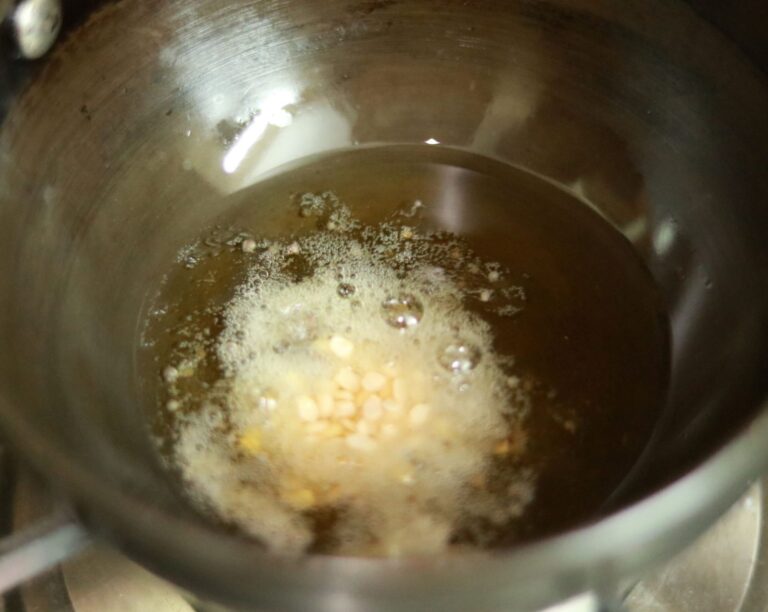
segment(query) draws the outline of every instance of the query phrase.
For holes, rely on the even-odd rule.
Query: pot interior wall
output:
[[[329,0],[325,2],[174,0],[163,3],[135,0],[109,5],[63,41],[8,114],[0,139],[0,329],[5,349],[0,356],[4,420],[37,428],[47,442],[102,478],[145,493],[155,503],[184,513],[148,451],[144,400],[136,381],[135,351],[141,315],[167,261],[209,221],[238,201],[238,193],[284,163],[334,148],[377,143],[421,143],[430,138],[525,168],[577,192],[631,240],[655,277],[669,309],[672,331],[672,373],[667,411],[651,449],[613,503],[614,508],[668,482],[717,449],[749,421],[766,393],[768,341],[767,207],[768,95],[764,80],[684,8],[582,2],[501,2]],[[252,117],[275,108],[289,108],[293,123],[269,128],[233,174],[221,166],[235,132]]]

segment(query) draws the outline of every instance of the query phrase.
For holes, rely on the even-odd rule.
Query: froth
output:
[[[215,344],[225,389],[201,410],[180,418],[175,460],[195,496],[221,517],[280,551],[303,551],[313,546],[316,515],[328,513],[331,535],[327,553],[382,555],[428,554],[445,550],[459,531],[470,531],[477,525],[501,526],[521,514],[533,494],[531,472],[498,469],[498,456],[524,450],[523,422],[528,396],[508,384],[507,358],[495,355],[491,326],[464,305],[471,294],[450,276],[451,265],[471,259],[458,243],[441,236],[425,236],[395,224],[361,228],[337,198],[325,195],[301,198],[300,214],[305,217],[330,213],[325,229],[284,243],[276,241],[259,253],[246,281],[226,308],[224,329]],[[498,268],[484,269],[498,280]]]

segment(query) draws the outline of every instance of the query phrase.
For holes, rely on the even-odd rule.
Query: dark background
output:
[[[688,4],[692,6],[698,13],[713,24],[741,48],[742,52],[746,55],[765,72],[768,73],[768,1],[764,0],[688,0]]]

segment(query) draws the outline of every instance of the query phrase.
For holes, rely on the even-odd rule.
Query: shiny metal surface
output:
[[[768,549],[765,545],[765,483],[754,486],[714,525],[699,539],[671,562],[643,579],[631,592],[626,602],[627,612],[673,612],[679,610],[706,612],[738,611],[743,612],[765,612],[768,608],[768,601],[764,596],[758,600],[749,595],[755,587],[760,588],[765,578],[765,565]]]
[[[768,153],[768,92],[764,78],[688,8],[675,2],[530,1],[334,0],[323,2],[260,0],[234,2],[126,0],[109,5],[54,50],[47,65],[10,109],[0,133],[0,300],[0,426],[30,462],[76,502],[86,525],[163,575],[230,606],[328,610],[348,609],[535,609],[587,590],[605,591],[681,549],[726,509],[767,465],[768,258],[765,160]],[[672,316],[673,360],[668,412],[647,452],[601,521],[546,541],[498,554],[396,562],[319,558],[268,558],[253,546],[213,529],[171,492],[149,449],[132,357],[146,291],[178,247],[231,202],[227,198],[283,163],[320,151],[372,143],[428,143],[464,148],[523,167],[578,194],[631,239],[658,281]]]
[[[45,521],[0,541],[0,591],[4,592],[36,576],[64,560],[73,556],[90,543],[90,539],[82,527],[74,522],[70,512],[62,512],[48,517]]]
[[[174,586],[160,579],[113,550],[105,548],[94,548],[64,565],[62,569],[71,604],[75,611],[90,612],[120,612],[156,610],[166,612],[194,612],[194,608]]]
[[[62,14],[60,0],[22,0],[14,8],[10,18],[12,23],[16,42],[21,56],[26,59],[38,59],[48,52],[56,40],[62,24]]]
[[[22,612],[126,612],[135,611],[190,612],[194,610],[177,588],[155,576],[110,548],[93,546],[60,565],[51,555],[49,567],[57,566],[54,570],[23,587],[20,594]],[[17,470],[14,486],[3,488],[2,500],[12,505],[10,511],[15,529],[14,533],[27,533],[30,528],[38,524],[41,516],[49,515],[58,503],[47,488],[26,470]]]
[[[768,563],[768,529],[764,518],[767,491],[764,480],[752,486],[746,494],[698,540],[669,562],[646,576],[634,587],[622,604],[625,612],[768,612]],[[97,546],[60,566],[57,570],[25,588],[22,597],[25,612],[126,612],[134,610],[165,610],[187,612],[193,609],[189,598],[176,588],[109,548]],[[21,528],[34,521],[36,516],[50,507],[52,499],[28,474],[22,473],[15,494],[4,496],[13,498],[15,523]],[[584,595],[551,607],[541,612],[596,612],[601,602],[593,595]],[[203,603],[195,602],[196,609],[207,609]]]

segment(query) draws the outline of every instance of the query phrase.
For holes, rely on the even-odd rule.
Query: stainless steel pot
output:
[[[8,440],[76,506],[78,520],[152,569],[205,596],[238,607],[332,610],[419,609],[464,610],[534,609],[584,591],[605,592],[681,548],[723,511],[768,464],[768,172],[768,85],[729,41],[682,3],[658,0],[607,3],[593,0],[325,0],[167,0],[124,0],[105,6],[59,44],[8,106],[0,137],[0,422]],[[187,508],[171,489],[151,450],[134,362],[138,322],[150,286],[180,243],[227,206],[228,197],[282,163],[322,150],[373,143],[421,143],[431,139],[519,165],[577,192],[631,239],[656,278],[670,308],[673,338],[672,375],[666,415],[641,460],[612,500],[610,515],[568,533],[507,551],[447,558],[388,561],[316,557],[293,559],[266,555],[253,545],[216,530]],[[229,147],[221,129],[261,110],[288,107],[294,122],[267,134],[232,173],[223,163]],[[65,548],[80,540],[72,526],[49,534]]]

